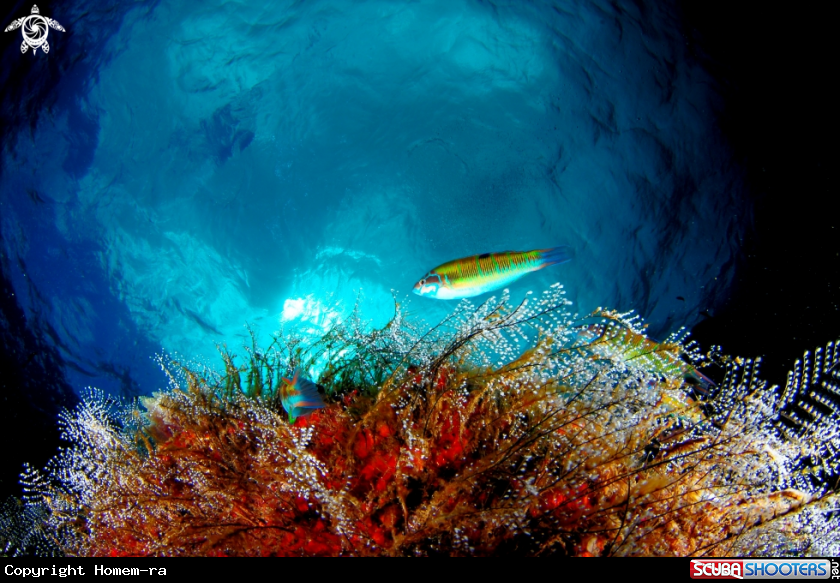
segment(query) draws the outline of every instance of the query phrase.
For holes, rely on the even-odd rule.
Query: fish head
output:
[[[413,286],[413,291],[414,293],[421,296],[426,296],[434,298],[438,296],[438,292],[442,287],[442,281],[441,276],[434,272],[429,272]]]

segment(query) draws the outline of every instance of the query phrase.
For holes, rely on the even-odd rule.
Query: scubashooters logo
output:
[[[20,28],[22,29],[23,41],[20,48],[22,53],[26,53],[27,49],[32,47],[34,55],[40,47],[46,55],[50,49],[47,39],[49,28],[59,31],[65,32],[65,30],[56,20],[40,15],[37,5],[33,5],[30,16],[20,18],[14,21],[6,27],[4,32],[8,32]]]
[[[764,560],[750,559],[692,559],[690,575],[692,579],[821,579],[838,578],[831,575],[837,571],[832,570],[832,563],[837,566],[837,561],[830,561],[826,559],[768,559]]]

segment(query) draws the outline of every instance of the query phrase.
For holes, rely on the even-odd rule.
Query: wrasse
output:
[[[295,419],[309,414],[315,409],[326,407],[317,390],[317,386],[309,380],[300,377],[300,369],[295,369],[294,375],[292,379],[282,377],[282,383],[280,390],[281,403],[288,414],[290,423],[294,423]]]
[[[610,358],[618,358],[630,366],[636,367],[649,373],[661,375],[666,378],[680,378],[703,395],[708,395],[716,385],[712,380],[681,358],[682,348],[679,344],[654,341],[637,332],[618,326],[608,326],[594,325],[580,328],[577,332],[577,339],[582,342],[581,346],[600,356]]]
[[[553,248],[521,252],[510,251],[477,255],[447,262],[430,271],[414,285],[413,292],[419,295],[437,299],[461,299],[475,296],[505,287],[527,274],[545,267],[570,261],[574,255],[572,249],[566,245]]]

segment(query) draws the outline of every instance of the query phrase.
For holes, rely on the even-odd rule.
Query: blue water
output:
[[[150,393],[165,384],[151,357],[160,351],[213,363],[219,343],[239,352],[251,325],[263,341],[282,329],[315,336],[349,313],[361,293],[362,314],[376,326],[393,314],[393,294],[413,317],[435,323],[455,304],[412,296],[412,284],[431,268],[448,260],[478,253],[572,245],[575,261],[527,276],[511,287],[514,299],[560,281],[581,314],[600,306],[640,312],[655,338],[700,321],[700,313],[724,302],[735,274],[737,253],[752,211],[744,201],[742,178],[714,119],[720,101],[714,80],[688,54],[676,8],[663,4],[439,0],[423,2],[162,2],[89,6],[78,1],[41,9],[68,31],[49,31],[50,53],[19,54],[20,32],[2,56],[28,84],[4,104],[18,122],[4,130],[0,200],[3,267],[34,333],[59,352],[67,380],[76,392],[88,384],[122,394]],[[20,3],[8,20],[29,14],[29,5]]]

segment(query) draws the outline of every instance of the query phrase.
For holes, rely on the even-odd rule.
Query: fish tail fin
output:
[[[688,384],[693,386],[702,396],[709,396],[712,390],[717,386],[712,380],[695,369],[692,368],[685,374],[684,379]]]
[[[572,248],[568,246],[559,246],[557,247],[538,250],[540,264],[538,268],[539,269],[553,265],[565,263],[571,260],[574,256],[574,252]]]
[[[325,405],[318,391],[316,384],[308,380],[303,378],[296,374],[297,382],[297,390],[298,394],[295,400],[295,408],[323,408]]]

